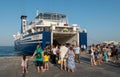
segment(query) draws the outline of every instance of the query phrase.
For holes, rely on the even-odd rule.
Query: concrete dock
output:
[[[47,69],[47,71],[38,73],[36,70],[35,66],[33,61],[29,61],[29,66],[28,71],[29,71],[28,73],[24,73],[23,75],[20,64],[21,62],[21,61],[20,57],[4,57],[0,58],[0,77],[120,77],[120,63],[114,64],[116,63],[111,63],[105,64],[105,63],[101,65],[93,66],[90,65],[90,61],[89,56],[88,54],[85,54],[81,56],[81,62],[80,64],[76,63],[76,68],[74,73],[69,72],[61,70],[56,66],[54,66],[54,65],[50,63],[50,67],[48,71]],[[88,56],[83,56],[86,55]]]

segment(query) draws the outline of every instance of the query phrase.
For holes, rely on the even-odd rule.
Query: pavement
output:
[[[90,55],[86,53],[82,53],[81,58],[80,57],[81,62],[80,63],[76,63],[76,67],[75,72],[71,73],[73,72],[69,72],[62,70],[60,70],[59,67],[55,66],[54,65],[50,63],[49,66],[50,66],[49,70],[46,70],[48,71],[38,73],[36,70],[35,66],[33,61],[29,61],[28,73],[22,73],[22,72],[20,64],[21,62],[20,57],[4,57],[0,58],[0,77],[120,77],[120,61],[117,63],[110,62],[106,64],[107,63],[100,64],[102,65],[92,66],[90,64]]]

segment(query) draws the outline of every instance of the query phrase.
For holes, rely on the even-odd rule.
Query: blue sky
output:
[[[40,13],[41,12],[51,12],[62,13],[67,15],[69,20],[69,24],[77,24],[83,29],[87,29],[88,33],[88,43],[91,43],[102,42],[106,40],[111,41],[111,40],[120,41],[120,0],[0,0],[0,28],[0,46],[10,45],[14,45],[14,41],[12,35],[20,31],[21,22],[20,17],[22,15],[26,15],[29,17],[27,18],[28,22],[33,21],[36,13],[36,9],[38,9]]]

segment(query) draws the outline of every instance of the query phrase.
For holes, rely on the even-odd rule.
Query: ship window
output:
[[[40,28],[40,31],[43,31],[43,28]]]
[[[39,25],[43,24],[43,21],[42,20],[38,22],[37,25]]]
[[[50,29],[51,28],[47,27],[43,29],[45,29],[45,31],[50,31]]]
[[[26,33],[26,34],[30,33],[29,34],[33,32],[30,30],[29,29]]]

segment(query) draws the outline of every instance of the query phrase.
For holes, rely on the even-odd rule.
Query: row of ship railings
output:
[[[68,30],[52,30],[53,32],[60,33],[60,32],[65,33],[69,33],[76,32],[78,31]]]
[[[30,29],[23,33],[23,36],[26,35],[33,33],[42,32],[40,31],[53,32],[65,32],[63,33],[67,32],[65,33],[74,32],[79,32],[78,28],[77,30],[73,30],[73,28],[69,27],[55,27],[55,29],[51,29],[53,28],[50,26],[42,27],[44,26],[38,26],[36,27],[32,27],[34,28]]]

